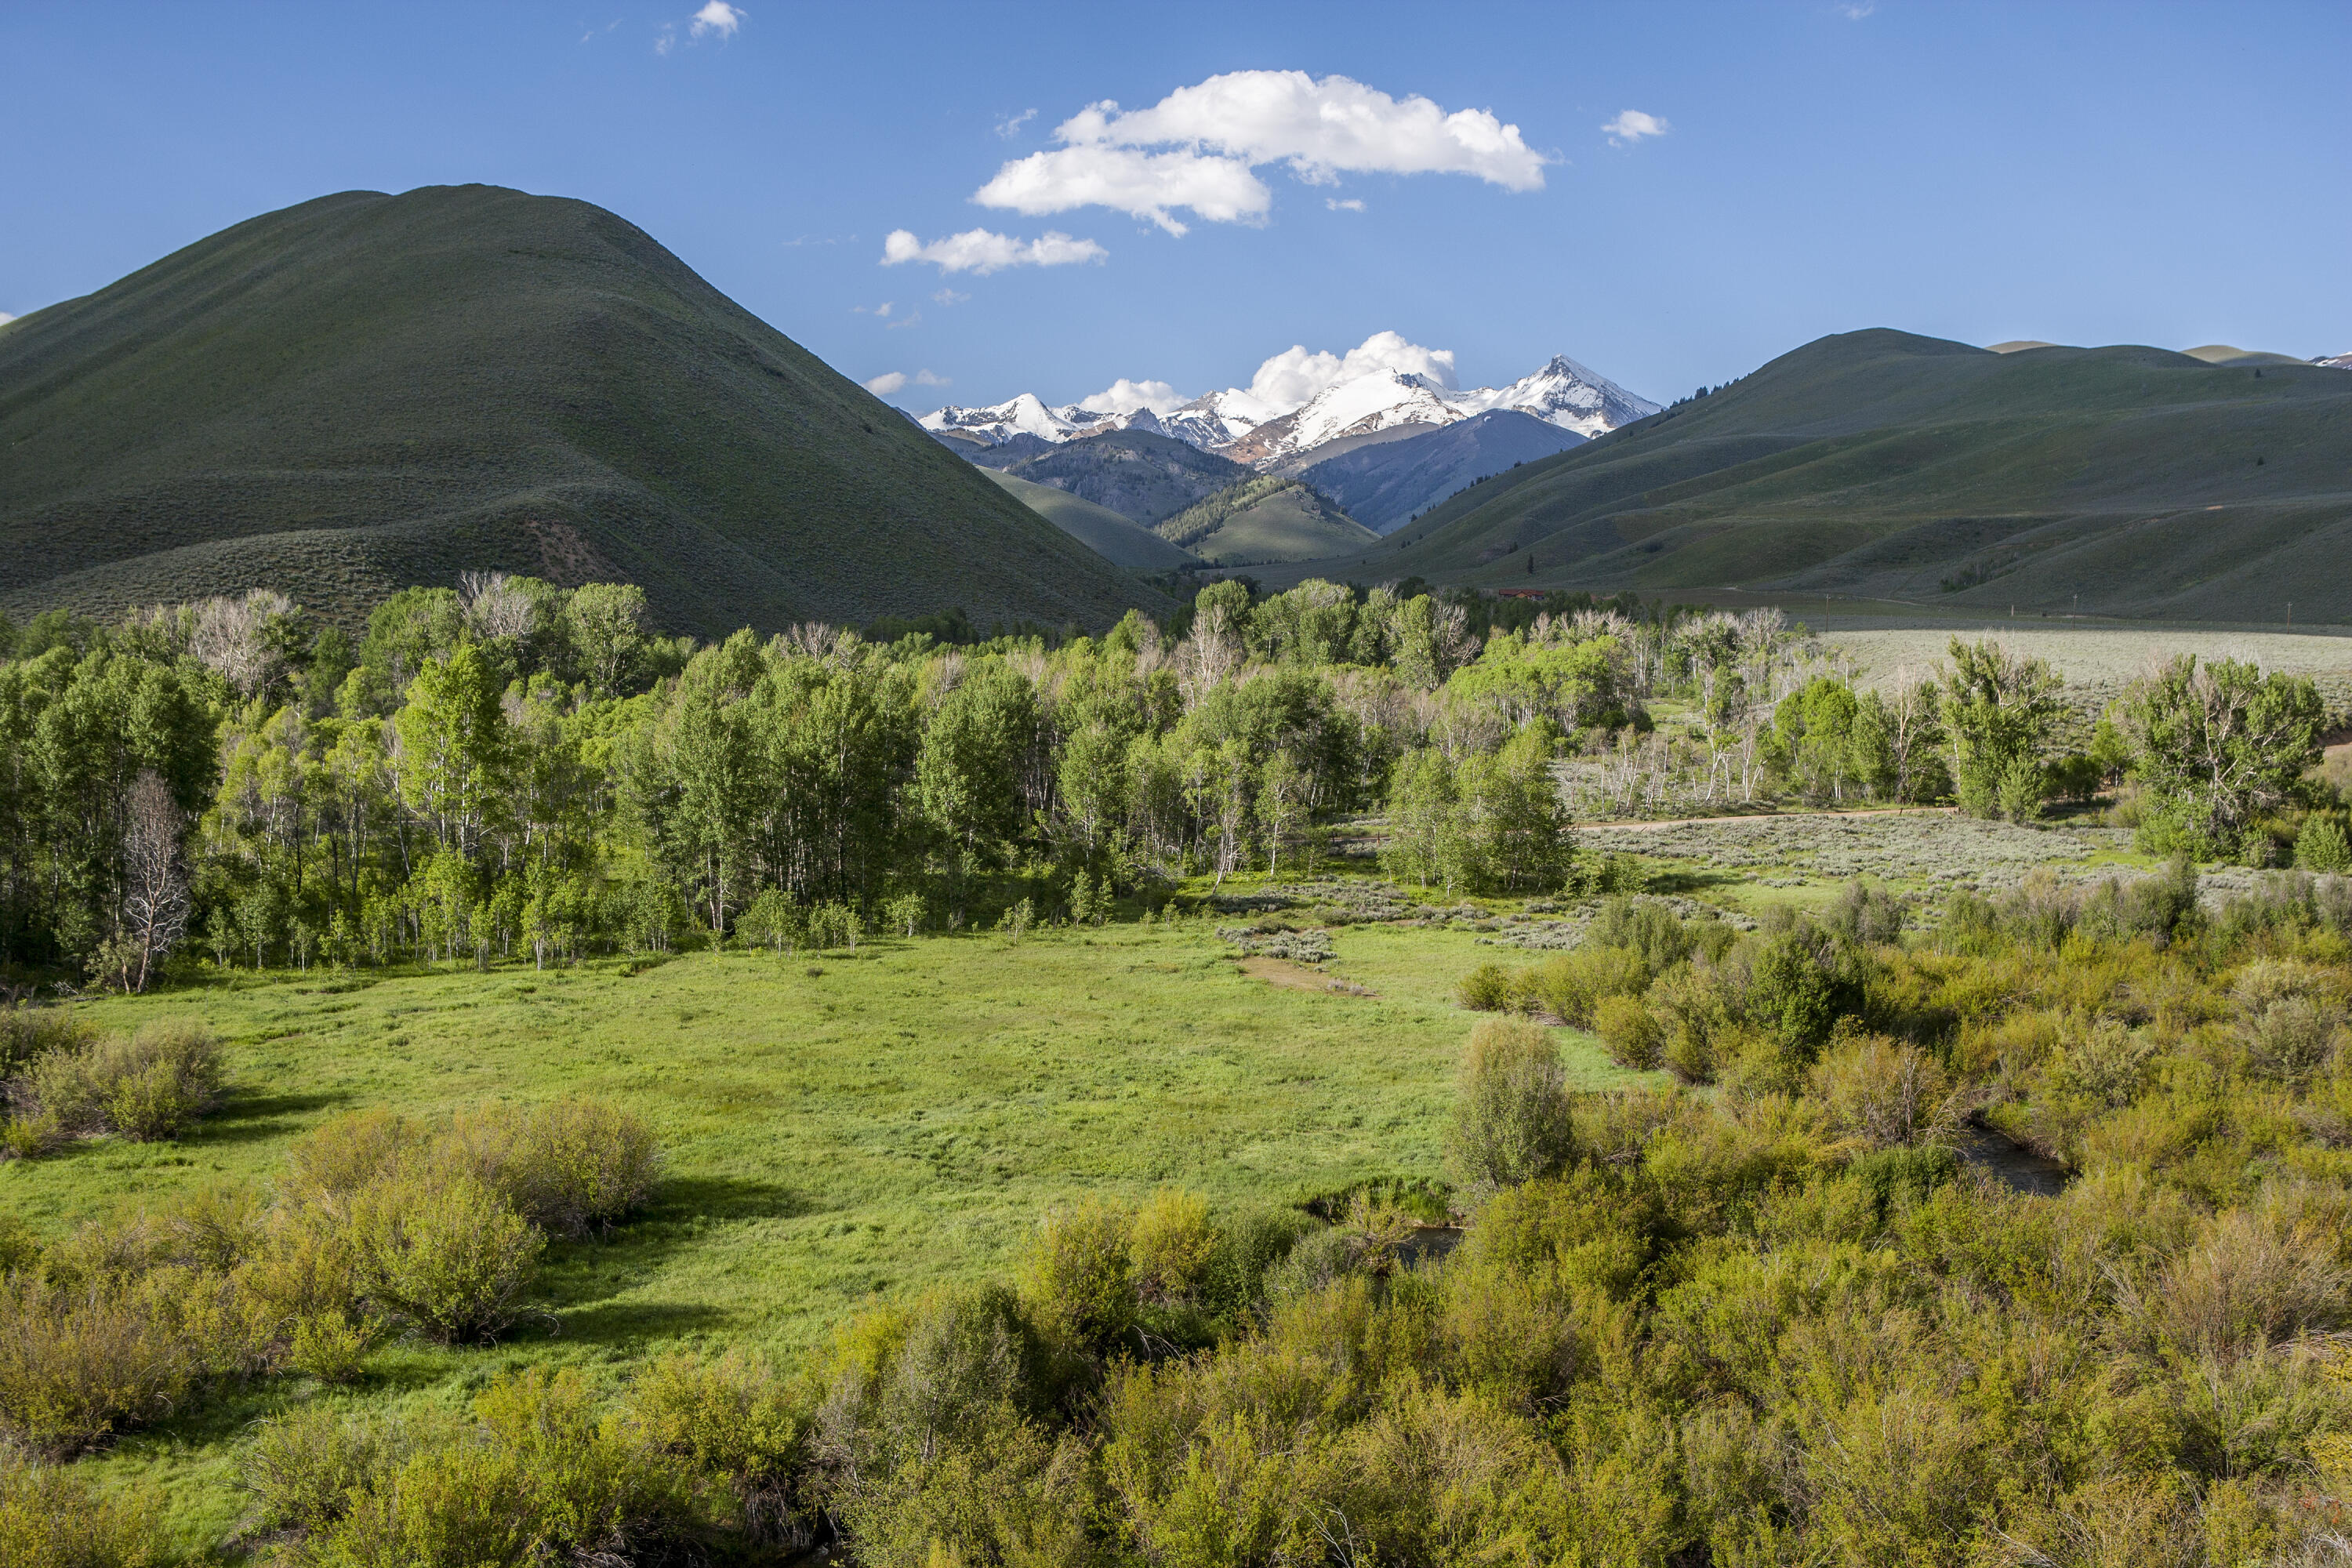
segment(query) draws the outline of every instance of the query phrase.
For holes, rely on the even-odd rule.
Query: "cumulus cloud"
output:
[[[1336,198],[1326,198],[1326,208],[1332,211],[1346,211],[1360,213],[1366,210],[1365,202],[1355,198],[1343,199]]]
[[[4,325],[16,319],[16,315],[0,310],[0,325]]]
[[[998,121],[995,127],[996,134],[1002,138],[1010,139],[1015,136],[1025,122],[1034,118],[1038,111],[1035,108],[1030,108],[1017,114],[1009,116]]]
[[[1170,383],[1157,380],[1136,381],[1121,377],[1107,389],[1081,400],[1079,406],[1090,412],[1120,416],[1128,415],[1147,407],[1156,415],[1167,415],[1187,401]]]
[[[971,198],[980,205],[1036,216],[1098,205],[1151,221],[1174,236],[1188,233],[1188,226],[1172,216],[1173,209],[1185,208],[1212,222],[1237,222],[1262,219],[1270,205],[1271,193],[1242,160],[1182,152],[1152,153],[1089,143],[1044,152],[1007,163]]]
[[[952,384],[949,378],[940,376],[925,368],[911,374],[896,371],[886,373],[872,378],[863,384],[867,391],[877,396],[886,397],[895,395],[910,384],[932,387],[943,387]]]
[[[941,306],[951,306],[968,301],[971,295],[944,287],[930,295],[933,302]]]
[[[969,270],[983,275],[1010,267],[1066,265],[1103,259],[1108,253],[1092,239],[1077,239],[1058,231],[1049,231],[1035,240],[1026,242],[985,229],[976,228],[925,244],[911,231],[901,229],[887,234],[881,265],[888,266],[909,262],[926,262],[937,265],[944,275]]]
[[[1181,208],[1213,223],[1263,219],[1272,197],[1253,170],[1277,162],[1307,184],[1330,184],[1346,173],[1465,174],[1515,191],[1540,188],[1546,159],[1527,145],[1518,129],[1482,109],[1447,112],[1423,96],[1398,99],[1341,75],[1315,79],[1301,71],[1253,70],[1223,74],[1176,90],[1152,107],[1125,112],[1108,100],[1089,106],[1055,129],[1063,146],[1007,163],[972,198],[980,204],[1034,216],[1089,205],[1110,206],[1181,235],[1187,226],[1171,215]]]
[[[887,319],[892,312],[895,305],[890,301],[885,301],[877,306],[868,307],[862,305],[852,306],[853,313],[866,313]]]
[[[709,0],[694,15],[690,27],[691,36],[698,38],[713,34],[725,37],[731,37],[737,33],[746,15],[740,8],[723,0]]]
[[[1456,384],[1454,353],[1413,344],[1394,331],[1381,331],[1342,355],[1297,345],[1261,363],[1244,395],[1270,418],[1297,409],[1330,386],[1381,369],[1424,376],[1450,388]]]
[[[1670,131],[1670,124],[1664,119],[1638,110],[1629,109],[1621,112],[1615,119],[1600,128],[1613,146],[1633,145],[1644,139],[1663,136]]]

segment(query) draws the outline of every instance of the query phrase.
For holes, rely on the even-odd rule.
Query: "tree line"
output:
[[[1165,626],[1134,612],[1103,636],[978,637],[961,616],[860,633],[816,625],[699,645],[650,631],[640,590],[489,574],[399,594],[376,608],[357,645],[268,590],[93,623],[51,613],[0,639],[0,966],[141,989],[173,962],[236,966],[528,958],[541,963],[702,941],[833,944],[871,929],[961,931],[1009,916],[1102,920],[1116,906],[1153,909],[1186,877],[1281,871],[1308,855],[1318,821],[1384,810],[1389,874],[1450,891],[1557,891],[1579,875],[1559,773],[1564,759],[1636,758],[1666,703],[1707,798],[1937,801],[2015,818],[2128,773],[2144,837],[2164,852],[2282,858],[2282,834],[2318,869],[2348,859],[2333,797],[2305,781],[2325,715],[2308,680],[2179,661],[2133,689],[2083,754],[2053,755],[2060,683],[2043,664],[1956,639],[1939,676],[1865,689],[1783,618],[1558,596],[1543,604],[1312,581],[1271,596],[1237,579],[1207,585]]]

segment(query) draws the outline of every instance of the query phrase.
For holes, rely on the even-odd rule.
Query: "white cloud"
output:
[[[0,311],[0,325],[4,325],[8,322],[17,319],[15,315],[5,311]]]
[[[922,319],[919,310],[899,319],[886,322],[886,330],[899,330],[919,324]]]
[[[1173,236],[1187,233],[1188,226],[1172,216],[1172,209],[1189,208],[1200,217],[1219,223],[1262,219],[1270,205],[1271,194],[1243,161],[1182,151],[1154,153],[1089,143],[1039,153],[1006,164],[971,198],[980,205],[1038,216],[1088,205],[1107,206],[1157,224]]]
[[[950,306],[968,301],[971,295],[943,287],[930,296],[933,302],[942,306]]]
[[[723,0],[709,0],[693,16],[690,29],[691,36],[698,38],[711,33],[725,37],[733,37],[747,15],[742,9]]]
[[[1875,0],[1855,0],[1855,3],[1843,5],[1836,7],[1848,20],[1860,21],[1874,14],[1875,9]]]
[[[862,305],[853,306],[853,313],[863,313],[871,314],[883,318],[887,318],[895,307],[892,301],[886,301],[877,306],[868,307]]]
[[[896,394],[910,384],[932,387],[943,387],[951,384],[950,378],[940,376],[925,368],[911,374],[895,371],[878,375],[864,383],[865,388],[877,396],[887,397]]]
[[[1262,362],[1244,394],[1251,403],[1267,411],[1261,417],[1272,417],[1295,410],[1331,385],[1381,370],[1423,375],[1449,388],[1455,384],[1454,356],[1451,351],[1432,349],[1412,343],[1392,331],[1376,333],[1342,356],[1327,351],[1311,353],[1299,344]]]
[[[1126,112],[1108,100],[1091,105],[1055,129],[1064,147],[1008,163],[972,198],[980,204],[1034,216],[1099,205],[1150,220],[1176,235],[1186,229],[1171,214],[1181,207],[1210,222],[1262,220],[1271,195],[1252,170],[1279,162],[1307,184],[1329,184],[1344,173],[1464,173],[1515,191],[1541,188],[1545,158],[1526,145],[1518,128],[1481,109],[1447,112],[1426,97],[1395,98],[1341,75],[1315,79],[1303,71],[1230,72],[1177,90],[1150,108]]]
[[[1125,416],[1148,407],[1156,415],[1166,415],[1187,401],[1170,383],[1155,380],[1136,381],[1121,377],[1106,390],[1081,400],[1079,406],[1092,412]]]
[[[1326,208],[1332,211],[1346,211],[1360,213],[1366,210],[1365,202],[1355,198],[1343,199],[1334,198],[1326,198]]]
[[[1036,109],[1030,108],[1017,114],[1000,120],[995,126],[996,133],[1002,138],[1010,139],[1015,136],[1025,122],[1034,118],[1038,112]]]
[[[1672,129],[1665,119],[1631,109],[1622,111],[1613,120],[1600,128],[1609,139],[1612,145],[1620,146],[1633,145],[1644,139],[1665,135]]]
[[[656,40],[654,46],[655,52],[660,56],[667,56],[676,45],[675,27],[665,26],[661,35]]]
[[[1024,241],[977,227],[924,245],[912,231],[898,229],[887,234],[881,265],[888,266],[909,262],[928,262],[938,266],[944,275],[969,270],[984,275],[1006,268],[1020,266],[1054,266],[1102,260],[1108,253],[1092,239],[1076,239],[1057,231],[1049,231],[1034,241]]]

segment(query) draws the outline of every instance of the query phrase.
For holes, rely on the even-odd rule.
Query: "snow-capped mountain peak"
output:
[[[1078,403],[1052,408],[1030,394],[989,407],[945,407],[919,420],[925,428],[996,444],[1025,433],[1054,443],[1130,428],[1161,434],[1265,469],[1292,462],[1336,440],[1369,436],[1407,426],[1438,427],[1494,409],[1516,409],[1589,438],[1660,410],[1562,353],[1532,374],[1503,387],[1460,389],[1414,365],[1450,367],[1453,356],[1419,349],[1392,333],[1378,335],[1345,361],[1297,349],[1268,362],[1252,385],[1212,392],[1157,416],[1143,406],[1125,415],[1092,411]],[[1322,365],[1309,379],[1266,374],[1270,366],[1288,370]]]

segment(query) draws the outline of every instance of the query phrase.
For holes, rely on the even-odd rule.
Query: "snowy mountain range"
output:
[[[1452,353],[1418,348],[1392,333],[1381,333],[1344,357],[1297,348],[1265,363],[1249,388],[1230,387],[1180,403],[1163,383],[1119,384],[1127,391],[1054,408],[1029,393],[989,407],[946,406],[918,420],[925,429],[991,447],[1025,434],[1054,444],[1129,428],[1164,435],[1259,468],[1294,470],[1305,461],[1366,443],[1417,434],[1496,410],[1517,410],[1588,439],[1658,411],[1658,407],[1563,355],[1506,386],[1463,389],[1452,385]]]

